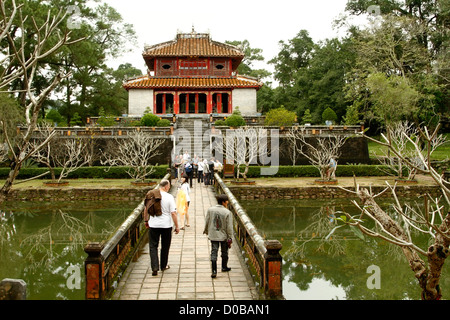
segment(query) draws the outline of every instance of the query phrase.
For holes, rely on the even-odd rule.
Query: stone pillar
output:
[[[87,244],[84,249],[88,256],[85,261],[85,273],[86,287],[85,296],[86,300],[99,300],[103,299],[106,293],[105,273],[104,266],[104,259],[100,252],[103,250],[103,244],[97,242],[93,242]]]
[[[26,300],[26,292],[27,286],[24,280],[18,279],[12,279],[4,278],[0,283],[0,301],[3,300]]]
[[[280,250],[282,249],[282,244],[277,240],[268,240],[264,242],[264,244],[267,250],[264,256],[264,286],[266,294],[271,298],[277,299],[283,298],[282,289],[282,258],[280,254]]]

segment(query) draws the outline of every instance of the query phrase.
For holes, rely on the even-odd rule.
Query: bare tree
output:
[[[226,157],[227,163],[235,163],[237,168],[236,177],[238,181],[241,176],[246,180],[250,164],[257,164],[258,157],[262,158],[267,155],[268,150],[267,149],[268,144],[267,135],[267,130],[259,128],[240,128],[232,130],[227,130],[225,139],[223,140],[226,152]],[[244,171],[241,173],[241,166],[244,166]]]
[[[8,137],[5,128],[6,124],[0,120],[5,132],[5,138],[11,152],[13,159],[10,172],[3,186],[0,190],[0,202],[10,190],[14,181],[17,176],[22,165],[35,151],[29,148],[30,139],[36,127],[38,116],[44,102],[49,95],[62,80],[70,76],[71,74],[57,73],[49,85],[37,94],[32,86],[39,67],[39,62],[52,55],[64,46],[72,44],[82,40],[82,39],[70,41],[70,31],[61,32],[60,27],[66,19],[66,13],[63,9],[54,17],[49,12],[44,22],[39,25],[33,17],[23,16],[21,9],[22,5],[16,5],[16,0],[0,1],[0,40],[8,43],[8,51],[0,60],[1,67],[0,76],[0,88],[7,88],[14,80],[21,79],[23,92],[27,97],[24,107],[26,129],[14,144]],[[33,44],[30,49],[30,44],[25,41],[28,37],[24,22],[31,19],[33,27]],[[36,147],[43,147],[49,140]]]
[[[341,153],[340,149],[344,144],[347,138],[347,136],[331,134],[309,137],[305,134],[305,130],[303,128],[299,130],[293,127],[288,131],[287,136],[293,147],[300,154],[306,157],[311,164],[312,165],[319,170],[320,174],[322,180],[330,180],[327,176],[327,171],[329,167],[330,159],[338,159]]]
[[[415,168],[422,167],[423,169],[421,158],[417,156],[417,151],[426,158],[428,151],[430,155],[440,146],[446,142],[444,135],[436,135],[430,142],[430,148],[429,150],[425,144],[417,144],[420,150],[416,150],[410,140],[417,140],[420,136],[419,129],[413,124],[406,121],[401,121],[388,124],[386,135],[382,134],[384,141],[392,146],[396,150],[395,154],[391,152],[390,148],[386,148],[382,150],[382,155],[377,156],[378,160],[389,168],[390,172],[386,171],[389,175],[393,171],[399,179],[414,180],[418,170]],[[406,159],[413,165],[409,165],[401,159]]]
[[[392,153],[408,166],[417,171],[431,176],[440,188],[442,196],[434,199],[431,195],[425,195],[425,205],[422,209],[407,205],[402,205],[395,191],[395,186],[390,185],[382,192],[391,191],[394,201],[394,213],[390,213],[384,210],[377,204],[376,199],[378,195],[374,195],[371,191],[356,185],[356,191],[347,190],[356,194],[360,202],[355,200],[351,202],[361,211],[360,217],[353,217],[344,212],[346,219],[340,219],[344,224],[356,227],[362,232],[367,235],[385,240],[400,247],[417,279],[422,292],[422,299],[429,300],[441,299],[439,282],[444,263],[450,252],[449,248],[450,242],[450,213],[447,209],[450,205],[450,185],[438,171],[432,167],[430,155],[434,145],[437,140],[439,127],[435,129],[432,133],[426,128],[418,128],[419,135],[415,137],[408,137],[404,131],[403,135],[412,146],[415,151],[415,157],[421,160],[419,164],[411,161],[399,152],[391,138],[390,134],[382,135],[385,142],[378,141],[378,143],[389,148]],[[427,234],[430,238],[428,248],[421,248],[415,241],[414,233]],[[362,217],[369,218],[375,222],[375,227],[369,227]],[[424,155],[422,150],[422,144],[427,151]]]
[[[68,138],[52,138],[44,147],[37,149],[36,145],[40,145],[41,141],[37,139],[30,141],[30,149],[38,151],[33,153],[32,158],[36,161],[45,165],[50,170],[51,176],[53,182],[61,182],[61,180],[67,178],[69,174],[90,162],[91,156],[89,153],[85,152],[88,146],[86,142],[82,139]],[[47,136],[52,133],[51,128],[46,130],[44,129],[39,131],[41,135],[41,140],[47,140]],[[58,178],[56,178],[55,168],[61,168]]]
[[[126,171],[134,180],[143,182],[150,174],[154,172],[154,166],[150,160],[161,153],[157,151],[159,146],[164,143],[165,139],[156,138],[150,134],[140,131],[136,131],[128,134],[127,138],[117,138],[111,141],[108,146],[106,152],[103,152],[103,156],[105,160],[101,160],[102,165],[117,166],[125,166],[130,168]]]

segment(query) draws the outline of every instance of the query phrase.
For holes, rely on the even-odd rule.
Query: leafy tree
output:
[[[259,79],[263,79],[271,75],[271,73],[264,69],[254,69],[254,62],[260,61],[264,61],[264,58],[262,54],[263,49],[257,48],[252,48],[248,40],[241,41],[225,41],[225,43],[233,45],[239,48],[243,51],[245,56],[241,63],[237,69],[238,74],[248,75]]]
[[[124,71],[122,66],[117,70],[112,70],[106,66],[106,60],[116,58],[128,50],[130,43],[135,44],[136,38],[132,25],[125,23],[117,11],[106,3],[101,3],[97,5],[92,5],[90,0],[85,0],[78,3],[83,21],[79,29],[72,30],[86,40],[58,54],[56,65],[63,65],[66,71],[73,73],[73,78],[64,82],[58,89],[65,97],[65,104],[60,111],[69,121],[76,111],[82,118],[98,115],[100,107],[104,107],[108,114],[121,115],[126,109],[123,105],[123,98],[125,94],[120,87],[129,70]],[[137,75],[134,69],[127,76]]]
[[[78,126],[83,124],[82,120],[81,119],[81,118],[77,112],[75,112],[71,120],[70,125],[73,126]]]
[[[265,120],[265,125],[272,126],[291,126],[295,123],[296,119],[296,113],[291,111],[286,110],[283,106],[282,107],[275,109],[270,110],[267,114]]]
[[[59,112],[55,109],[50,109],[47,113],[45,119],[49,121],[54,125],[57,124],[62,125],[60,124],[64,121],[63,118]]]
[[[269,61],[269,63],[274,64],[275,71],[274,78],[279,81],[280,85],[285,87],[293,85],[295,80],[295,73],[294,71],[308,66],[310,60],[315,46],[313,41],[307,30],[301,30],[297,35],[286,43],[282,39],[279,43],[280,51],[277,56]]]
[[[265,99],[273,104],[284,105],[289,110],[295,110],[298,116],[302,116],[306,109],[310,110],[314,122],[321,123],[321,113],[328,107],[333,107],[338,115],[338,119],[345,115],[347,107],[350,103],[346,99],[344,88],[346,83],[345,76],[351,69],[355,59],[352,41],[348,39],[331,39],[315,43],[310,38],[307,31],[303,30],[293,39],[289,40],[289,44],[280,41],[281,49],[279,54],[269,62],[275,65],[275,72],[274,77],[280,82],[280,86],[272,91],[272,100]]]
[[[311,123],[312,123],[312,117],[310,111],[310,109],[306,109],[304,114],[302,118],[302,124]]]
[[[336,122],[337,120],[337,116],[333,109],[332,110],[329,106],[327,109],[326,108],[322,114],[322,121],[331,121]]]
[[[346,114],[343,119],[345,125],[356,125],[360,123],[360,114],[358,110],[359,110],[359,105],[358,101],[355,101],[352,105],[347,108],[347,110]]]
[[[428,6],[421,9],[427,11],[431,2],[427,1],[417,1],[405,7],[401,2],[396,3],[396,8],[388,7],[386,1],[380,1],[381,12],[387,11],[391,13],[378,17],[377,23],[373,23],[363,29],[353,28],[351,32],[357,58],[352,71],[346,75],[346,91],[350,100],[359,101],[364,108],[363,112],[365,116],[374,117],[374,112],[378,111],[374,105],[374,98],[368,88],[376,79],[381,80],[380,76],[374,76],[370,85],[368,82],[372,74],[384,74],[387,80],[391,82],[391,89],[395,83],[401,83],[417,93],[414,105],[408,106],[415,111],[408,114],[401,112],[402,118],[414,121],[430,121],[432,117],[439,113],[443,115],[448,114],[447,102],[449,82],[445,80],[446,63],[440,63],[446,40],[448,44],[448,34],[434,30],[441,24],[433,20],[442,18],[443,12],[440,6],[433,7],[434,12],[419,14],[415,12],[418,4]],[[427,22],[422,19],[429,14],[432,19]],[[349,1],[353,6],[354,11],[355,1]],[[436,42],[435,36],[441,39]],[[377,116],[383,118],[383,114]],[[444,31],[446,26],[442,25]]]

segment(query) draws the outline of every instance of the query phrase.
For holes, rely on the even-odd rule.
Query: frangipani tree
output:
[[[107,150],[103,152],[103,156],[104,160],[101,160],[102,165],[117,166],[125,166],[130,168],[126,172],[137,182],[144,182],[147,177],[155,171],[151,159],[162,153],[157,149],[166,140],[157,138],[147,133],[140,131],[135,131],[130,133],[125,138],[118,138],[111,140],[107,147]]]
[[[287,136],[292,145],[296,149],[294,150],[307,158],[311,165],[318,169],[320,174],[321,180],[329,180],[327,173],[329,166],[330,159],[333,159],[337,161],[341,153],[340,149],[344,144],[347,138],[345,135],[329,134],[325,134],[316,136],[308,136],[304,128],[298,129],[294,127],[288,131]]]
[[[398,121],[387,125],[386,133],[381,134],[384,143],[389,145],[389,147],[382,149],[382,155],[377,156],[378,160],[383,164],[389,167],[390,170],[396,174],[399,179],[405,179],[409,181],[414,180],[417,172],[416,167],[423,167],[422,162],[422,158],[418,157],[418,153],[427,158],[440,146],[446,142],[444,135],[437,135],[432,138],[429,146],[420,143],[420,133],[418,128],[413,124],[407,121]],[[411,165],[407,165],[403,159],[407,159]],[[378,143],[378,141],[370,137],[366,137],[369,139]],[[395,148],[395,153],[390,150]],[[418,149],[414,148],[417,144]],[[414,140],[414,143],[409,142]]]
[[[48,168],[51,175],[52,182],[60,183],[63,179],[67,178],[69,174],[84,166],[89,163],[92,157],[90,153],[86,152],[88,145],[85,139],[68,138],[55,135],[53,128],[44,125],[37,128],[39,128],[34,134],[38,136],[30,141],[30,150],[37,150],[32,153],[31,158],[37,162],[43,164]],[[42,147],[38,148],[36,146],[47,140],[49,141]],[[61,168],[58,178],[56,174],[56,168]]]
[[[425,205],[421,207],[403,204],[395,192],[396,187],[387,183],[387,187],[382,193],[387,191],[392,192],[394,212],[387,212],[378,205],[376,198],[381,194],[374,194],[368,189],[355,186],[355,191],[350,190],[360,201],[355,200],[351,201],[362,213],[358,216],[352,216],[344,211],[338,220],[342,223],[339,227],[349,225],[357,228],[365,235],[382,239],[388,242],[399,246],[416,278],[421,289],[421,298],[425,300],[437,300],[441,298],[441,293],[439,282],[445,261],[450,253],[450,182],[444,179],[444,175],[432,167],[430,155],[438,138],[439,125],[432,133],[428,128],[418,128],[419,135],[410,138],[404,131],[403,136],[411,145],[419,162],[413,162],[398,150],[391,139],[382,134],[384,141],[377,142],[386,147],[406,165],[420,173],[429,175],[441,189],[441,197],[434,197],[429,194],[424,196]],[[417,234],[429,236],[428,247],[421,247],[415,242]],[[369,224],[367,220],[372,220],[374,224]],[[422,152],[424,144],[426,153]],[[334,228],[331,232],[335,232],[338,228]]]
[[[236,180],[239,180],[241,175],[246,181],[250,164],[257,164],[258,157],[262,158],[266,156],[268,151],[267,149],[268,145],[267,130],[260,128],[239,127],[241,128],[226,131],[226,135],[223,141],[225,148],[227,163],[235,163],[237,169],[236,174]],[[243,171],[240,170],[244,167]]]

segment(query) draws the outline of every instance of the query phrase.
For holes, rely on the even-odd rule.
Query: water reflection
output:
[[[0,279],[7,278],[23,279],[27,284],[27,298],[51,300],[60,299],[84,299],[84,261],[86,257],[83,248],[88,241],[101,241],[107,239],[136,207],[138,203],[119,204],[109,202],[105,203],[99,202],[57,203],[9,203],[3,204],[0,213]]]
[[[324,299],[371,300],[380,299],[387,300],[420,299],[420,290],[414,275],[399,248],[386,242],[368,237],[361,238],[349,228],[341,229],[328,239],[325,238],[335,226],[340,211],[345,211],[357,216],[358,211],[346,201],[316,201],[283,200],[279,201],[240,201],[263,236],[268,239],[279,239],[283,245],[283,292],[286,299],[298,300],[303,299]],[[370,289],[368,282],[371,275],[370,266],[379,266],[381,289]],[[441,287],[444,298],[450,296],[450,276],[444,271],[441,280]],[[424,237],[420,241],[427,245],[428,238]]]

